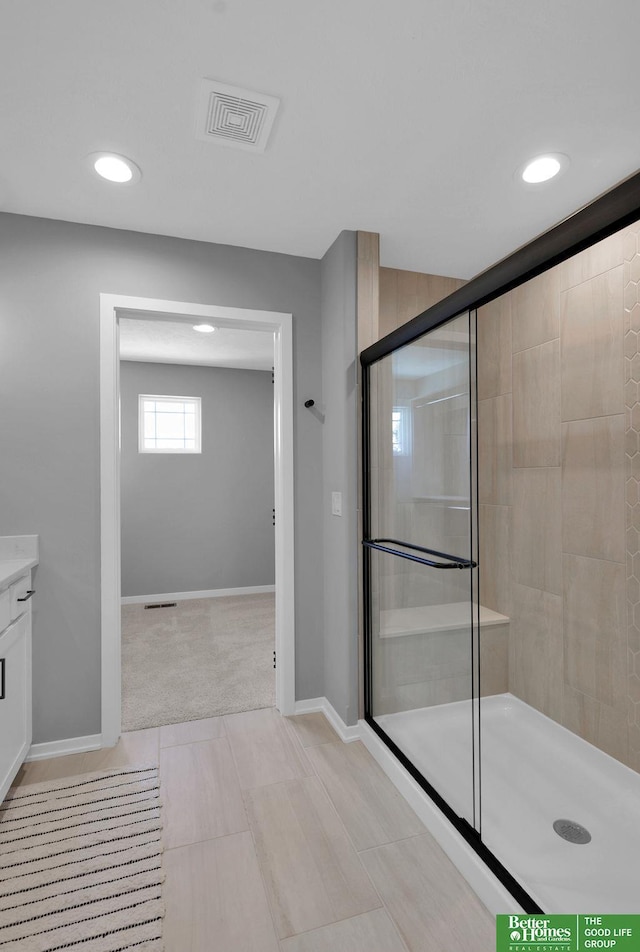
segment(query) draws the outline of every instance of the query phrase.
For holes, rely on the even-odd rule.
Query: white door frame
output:
[[[292,314],[206,305],[100,293],[100,435],[101,457],[101,582],[102,746],[114,746],[121,732],[121,613],[120,538],[120,441],[119,372],[119,312],[127,312],[128,316],[159,320],[206,320],[221,326],[270,332],[274,334],[274,451],[276,524],[275,530],[276,640],[276,706],[282,714],[293,714],[295,703],[294,554],[293,416],[293,371]]]

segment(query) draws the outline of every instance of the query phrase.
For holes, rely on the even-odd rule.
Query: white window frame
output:
[[[138,394],[138,453],[153,454],[198,454],[202,453],[201,442],[201,397],[149,394]],[[150,448],[145,446],[144,415],[144,404],[146,400],[169,403],[193,403],[195,410],[195,448],[178,447],[168,448]]]

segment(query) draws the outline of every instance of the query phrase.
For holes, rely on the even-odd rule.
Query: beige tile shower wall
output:
[[[626,497],[625,502],[626,550],[627,665],[628,764],[640,771],[640,501],[639,487],[640,483],[640,236],[638,227],[634,227],[625,233],[623,246],[624,264],[623,269],[625,396],[625,427]]]
[[[379,268],[379,338],[384,337],[393,330],[403,325],[465,284],[464,280],[436,275],[386,268]]]
[[[511,295],[506,295],[483,308],[477,327],[478,399],[478,466],[480,597],[481,604],[510,617],[512,592],[511,573],[511,558],[513,467],[512,329]],[[482,630],[480,637],[481,691],[482,695],[504,692],[509,673],[511,636],[510,625],[505,627],[508,649],[497,654],[493,645],[489,645]],[[498,670],[503,677],[495,677]]]
[[[640,252],[637,225],[604,241],[478,311],[479,458],[481,601],[509,616],[509,689],[522,699],[592,743],[636,769],[640,769],[640,313]]]

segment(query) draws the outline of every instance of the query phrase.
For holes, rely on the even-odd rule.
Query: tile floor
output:
[[[16,782],[27,783],[131,763],[159,763],[163,788],[165,844],[166,952],[484,952],[491,952],[495,944],[493,919],[360,742],[343,744],[321,713],[282,718],[273,708],[127,733],[115,748],[25,764]]]

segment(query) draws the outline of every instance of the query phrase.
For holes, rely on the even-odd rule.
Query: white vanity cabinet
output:
[[[3,799],[28,752],[32,741],[32,598],[33,592],[32,569],[37,563],[37,536],[0,537],[0,803]]]
[[[22,615],[0,635],[0,799],[3,799],[31,746],[31,701],[31,614],[28,610]]]

